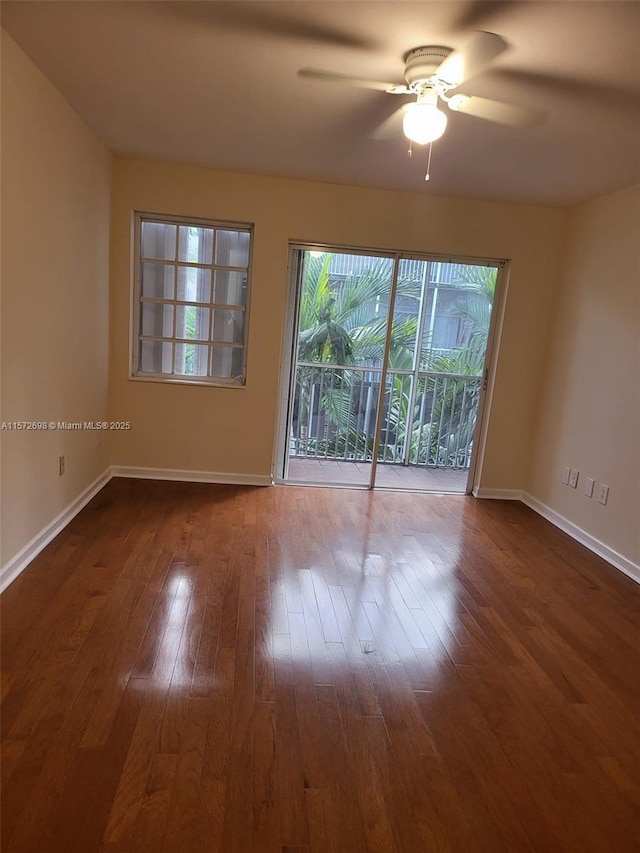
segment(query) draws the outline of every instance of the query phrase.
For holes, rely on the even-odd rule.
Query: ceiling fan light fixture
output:
[[[423,103],[410,104],[403,119],[403,131],[407,138],[418,144],[425,144],[437,140],[444,134],[447,123],[447,117],[445,113],[438,109],[435,103]]]

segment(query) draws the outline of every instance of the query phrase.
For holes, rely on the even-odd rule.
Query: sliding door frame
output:
[[[488,426],[497,370],[500,344],[506,306],[506,302],[510,273],[510,260],[503,260],[494,262],[498,270],[485,353],[483,378],[476,419],[476,427],[467,483],[466,493],[477,496],[484,462],[488,431]]]
[[[388,366],[388,355],[393,322],[399,265],[401,260],[465,264],[497,268],[497,276],[484,361],[484,369],[476,419],[473,445],[465,494],[477,493],[486,446],[488,422],[497,366],[499,344],[504,317],[510,262],[506,259],[441,254],[428,252],[394,251],[334,244],[312,243],[306,241],[290,240],[287,270],[287,289],[280,364],[278,402],[272,471],[273,482],[280,484],[288,484],[289,438],[293,413],[293,397],[290,392],[295,380],[293,374],[297,360],[294,351],[298,338],[298,331],[304,251],[338,252],[393,260],[393,267],[384,356],[381,372],[380,397],[376,420],[375,439],[371,473],[368,484],[319,483],[309,482],[307,486],[328,486],[334,488],[353,488],[369,490],[374,489],[378,458],[377,449],[382,429],[384,389]],[[416,351],[420,345],[416,338]]]

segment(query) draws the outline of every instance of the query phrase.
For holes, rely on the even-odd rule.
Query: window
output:
[[[245,385],[248,291],[252,230],[252,226],[136,214],[135,306],[132,377],[196,383]]]

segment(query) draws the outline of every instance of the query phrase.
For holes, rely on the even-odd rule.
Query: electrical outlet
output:
[[[570,471],[569,484],[573,489],[577,488],[578,481],[579,475],[579,470],[572,468]]]
[[[65,474],[65,457],[66,456],[63,455],[59,456],[59,476],[61,476]]]
[[[609,495],[610,487],[605,484],[601,484],[599,489],[598,496],[598,502],[603,505],[607,505]]]
[[[562,481],[561,479],[562,484],[567,485],[568,485],[570,476],[570,469],[568,466],[564,466],[562,470]]]
[[[584,495],[590,498],[594,497],[593,496],[595,481],[593,478],[586,478],[584,486]]]

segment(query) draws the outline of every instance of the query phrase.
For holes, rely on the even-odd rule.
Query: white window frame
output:
[[[133,237],[132,302],[131,306],[129,376],[130,380],[181,384],[246,388],[247,362],[247,353],[254,229],[253,224],[135,211],[133,219]],[[215,245],[211,265],[179,260],[177,250],[175,259],[141,258],[142,225],[145,221],[176,226],[176,240],[179,233],[179,226],[192,226],[216,230],[244,232],[249,235],[248,267],[239,267],[215,264]],[[224,347],[243,351],[241,376],[229,378],[208,375],[202,376],[142,371],[139,364],[140,340],[159,340],[171,343],[173,356],[175,344],[185,343],[208,346],[208,366],[211,371],[212,347]],[[173,299],[142,297],[142,261],[180,268],[211,269],[211,289],[209,302],[205,303],[177,299],[177,274],[174,280]],[[176,313],[179,305],[190,305],[209,308],[212,314],[214,310],[242,311],[244,315],[242,343],[213,340],[213,321],[211,317],[209,339],[188,339],[176,337]],[[160,336],[142,336],[141,331],[142,301],[174,306],[173,334]],[[214,274],[217,270],[246,273],[246,297],[244,305],[214,302]]]

